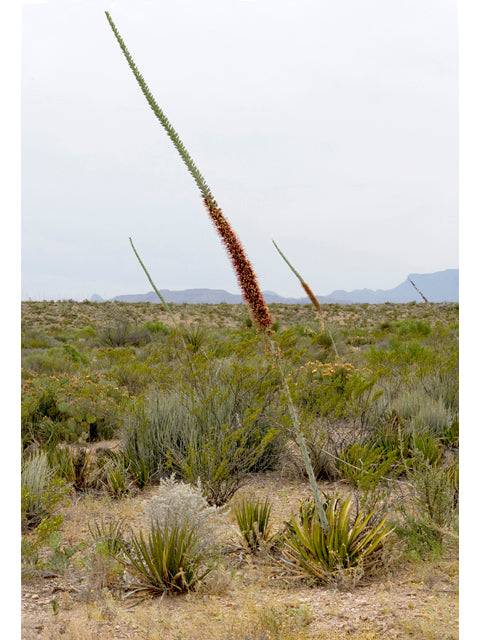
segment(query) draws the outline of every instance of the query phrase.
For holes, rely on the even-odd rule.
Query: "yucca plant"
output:
[[[37,527],[44,519],[51,515],[56,505],[65,496],[65,487],[61,480],[55,477],[54,471],[50,465],[46,452],[37,452],[22,460],[21,477],[21,511],[22,529],[27,530]]]
[[[256,553],[260,548],[271,540],[271,528],[270,524],[271,504],[268,499],[262,500],[252,500],[245,498],[233,508],[234,515],[242,536],[248,548],[251,552]]]
[[[102,470],[103,480],[102,479],[103,484],[112,497],[116,498],[120,498],[128,494],[133,484],[129,477],[124,454],[118,453],[113,453],[106,462]]]
[[[225,247],[235,272],[242,295],[257,329],[270,338],[267,343],[271,356],[275,359],[282,374],[287,401],[297,440],[304,462],[314,498],[318,516],[325,530],[329,527],[321,503],[319,493],[304,437],[300,427],[298,414],[292,400],[287,379],[283,370],[281,355],[271,339],[273,321],[258,282],[256,274],[239,239],[217,203],[208,185],[173,126],[154,98],[146,82],[136,65],[109,13],[105,14],[115,37],[138,84],[150,107],[175,147],[200,191],[202,199],[212,222]],[[151,282],[151,278],[142,262],[140,262]]]
[[[195,530],[188,525],[167,527],[163,527],[153,521],[146,539],[142,532],[133,535],[131,539],[124,547],[120,560],[133,579],[131,594],[143,596],[157,596],[165,593],[176,594],[192,591],[211,570],[212,566],[205,562],[204,556],[201,552]]]
[[[116,520],[106,520],[102,519],[88,524],[88,528],[91,536],[95,544],[99,546],[103,549],[113,558],[117,558],[123,550],[126,544],[125,539],[126,525],[126,521],[122,519]]]
[[[327,498],[325,506],[329,529],[326,533],[314,516],[314,506],[311,500],[301,506],[299,517],[292,517],[287,524],[284,540],[283,558],[293,571],[312,578],[318,583],[329,583],[337,575],[344,571],[358,568],[365,572],[371,570],[377,563],[386,538],[393,530],[384,519],[378,521],[373,513],[358,512],[354,517],[352,513],[352,499]]]

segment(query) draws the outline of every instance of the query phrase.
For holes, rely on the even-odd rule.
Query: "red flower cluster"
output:
[[[213,197],[208,196],[204,198],[204,202],[214,225],[220,236],[225,246],[235,271],[243,296],[245,302],[248,306],[254,321],[260,329],[268,330],[272,324],[272,319],[269,310],[259,286],[255,273],[251,264],[240,241],[220,208]]]

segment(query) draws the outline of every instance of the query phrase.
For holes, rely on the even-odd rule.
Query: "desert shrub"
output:
[[[151,334],[147,328],[137,327],[133,325],[126,319],[119,319],[112,324],[101,329],[98,334],[98,341],[100,345],[112,347],[135,346],[143,346],[151,340]]]
[[[394,475],[399,461],[398,454],[394,449],[387,452],[381,447],[374,446],[367,444],[354,443],[340,453],[340,461],[336,464],[342,476],[355,486],[364,491],[370,491],[374,489],[387,477]]]
[[[406,320],[397,321],[395,324],[395,328],[398,334],[402,336],[413,336],[418,337],[431,335],[430,334],[432,330],[430,324],[422,320],[416,319],[404,319]]]
[[[157,481],[168,472],[168,454],[170,443],[180,437],[177,430],[185,427],[190,418],[185,411],[176,394],[154,393],[149,396],[144,405],[136,409],[127,419],[123,439],[123,451],[131,473],[137,485],[142,488],[151,482]]]
[[[120,421],[123,407],[128,400],[128,393],[97,375],[82,374],[74,376],[55,378],[41,378],[29,381],[23,385],[22,412],[22,442],[25,447],[33,443],[43,446],[53,446],[60,442],[74,442],[80,440],[92,440],[111,437]]]
[[[56,475],[70,484],[72,488],[79,492],[83,492],[98,486],[100,477],[100,471],[95,453],[83,447],[65,446],[58,446],[48,451],[48,456],[51,465]]]
[[[329,481],[333,481],[339,478],[339,474],[337,467],[337,459],[339,452],[339,448],[344,439],[337,424],[310,416],[305,412],[301,417],[302,430],[304,435],[313,469],[316,478]],[[302,461],[295,455],[295,466],[302,476],[306,476],[306,472]],[[290,448],[291,454],[296,453],[296,448],[292,442]]]
[[[430,347],[421,343],[418,339],[406,339],[402,337],[397,337],[392,339],[387,347],[372,346],[366,353],[366,364],[386,379],[389,379],[397,376],[407,379],[411,376],[423,376],[431,373],[439,362],[438,354]]]
[[[170,527],[152,523],[146,538],[142,532],[133,535],[123,547],[123,553],[119,557],[133,581],[130,585],[130,593],[137,595],[161,595],[165,593],[177,594],[187,592],[195,589],[211,570],[212,566],[205,562],[205,558],[199,549],[199,543],[197,533],[193,528],[185,525],[180,527],[176,526]]]
[[[429,398],[426,402],[424,402],[412,420],[412,426],[418,431],[427,431],[439,435],[443,433],[449,428],[452,423],[452,417],[442,401]]]
[[[150,321],[145,323],[144,327],[152,334],[167,335],[170,333],[170,328],[161,321]]]
[[[54,472],[48,461],[47,454],[43,452],[37,452],[24,458],[21,470],[21,515],[22,529],[27,530],[37,527],[42,521],[51,516],[56,506],[65,496],[64,484],[55,477]]]
[[[73,372],[78,369],[79,361],[72,359],[71,355],[62,348],[54,348],[50,349],[44,349],[22,354],[22,367],[24,371],[34,372],[40,374],[50,375]]]
[[[22,445],[27,447],[33,444],[38,445],[52,446],[63,440],[67,441],[77,439],[80,435],[80,431],[75,426],[68,422],[68,415],[59,408],[58,394],[60,387],[58,380],[40,379],[24,383],[21,410]]]
[[[240,485],[247,473],[272,467],[276,460],[279,446],[279,430],[271,425],[275,417],[274,404],[278,381],[272,377],[273,372],[264,365],[260,369],[234,360],[211,365],[194,373],[193,381],[186,379],[184,391],[175,393],[155,392],[147,398],[144,408],[132,416],[125,432],[125,450],[131,470],[141,486],[163,474],[175,472],[180,479],[195,484],[199,478],[204,492],[210,503],[222,504],[230,498]]]
[[[408,421],[412,428],[418,432],[428,432],[439,435],[446,431],[452,425],[453,417],[441,399],[436,399],[429,396],[422,390],[416,389],[403,392],[396,397],[391,404],[391,408],[402,418]]]
[[[323,530],[317,517],[312,500],[301,506],[299,517],[293,516],[287,524],[284,540],[283,556],[289,567],[295,572],[309,577],[319,583],[327,583],[349,573],[357,575],[370,572],[379,565],[382,551],[385,540],[392,530],[383,519],[378,519],[373,512],[365,513],[360,511],[353,515],[351,498],[342,499],[329,497],[326,501],[325,507],[329,528],[328,533]]]
[[[27,329],[24,331],[22,331],[21,340],[21,349],[48,349],[57,345],[58,344],[54,337],[52,336],[34,329]]]
[[[409,449],[413,458],[413,463],[418,455],[418,454],[431,465],[435,465],[441,460],[443,453],[443,448],[440,439],[427,432],[421,432],[419,433],[413,433],[409,442]]]
[[[27,576],[35,573],[46,563],[41,558],[41,552],[48,544],[54,535],[58,532],[63,520],[62,515],[57,515],[44,517],[34,530],[22,535],[21,548],[22,574]]]
[[[423,558],[432,555],[438,555],[441,551],[445,537],[449,537],[456,524],[456,493],[454,477],[452,482],[451,471],[447,468],[431,463],[418,453],[411,466],[408,470],[408,478],[414,488],[414,492],[411,504],[401,504],[398,509],[402,519],[397,526],[397,533],[406,540],[409,552],[415,556]]]
[[[238,504],[234,508],[234,515],[242,537],[247,547],[251,552],[255,553],[263,546],[269,542],[272,536],[270,522],[271,508],[271,504],[268,499],[262,500],[253,500],[245,498]]]
[[[119,385],[126,388],[131,395],[136,395],[143,391],[148,385],[152,383],[153,375],[153,370],[149,365],[143,362],[135,361],[134,362],[118,365],[112,368],[108,373],[108,377],[113,380]]]
[[[361,425],[367,422],[369,414],[374,408],[378,396],[381,392],[375,388],[376,377],[369,372],[356,369],[352,364],[340,362],[324,363],[313,361],[302,366],[295,377],[295,384],[293,388],[293,394],[296,401],[301,408],[313,415],[338,419],[343,418],[349,418]]]

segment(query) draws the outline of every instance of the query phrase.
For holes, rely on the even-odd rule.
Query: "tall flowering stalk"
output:
[[[322,314],[322,309],[320,304],[318,300],[313,292],[309,286],[300,274],[293,266],[282,251],[280,249],[276,242],[272,238],[272,242],[276,249],[279,254],[286,263],[297,278],[308,297],[321,318]]]
[[[153,289],[160,301],[163,307],[166,312],[170,313],[170,308],[168,304],[163,296],[160,292],[155,283],[151,277],[149,272],[147,268],[143,262],[135,246],[131,237],[130,236],[129,241],[133,251],[139,263],[147,277]]]
[[[422,292],[410,278],[408,278],[409,281],[413,287],[419,294],[422,298],[425,303],[427,303],[429,302],[425,295]]]
[[[239,239],[214,198],[212,193],[204,178],[169,120],[156,101],[142,75],[136,65],[109,13],[105,12],[107,19],[130,68],[150,107],[174,145],[201,192],[202,198],[211,219],[226,249],[234,269],[244,300],[247,305],[258,328],[268,331],[273,323],[269,310],[259,286],[254,270]]]
[[[322,308],[316,296],[297,270],[293,266],[272,238],[272,242],[280,255],[300,282],[302,287],[306,293],[315,309],[319,320],[322,332],[326,329],[330,337],[337,358],[339,355],[336,344],[330,329],[326,327]]]
[[[295,436],[301,452],[311,487],[320,523],[326,531],[329,527],[317,485],[307,447],[296,408],[293,403],[286,376],[284,372],[281,354],[271,338],[272,319],[253,268],[239,239],[217,203],[203,176],[194,162],[174,128],[154,98],[136,65],[110,15],[107,11],[106,16],[118,43],[149,105],[174,145],[198,187],[210,217],[228,253],[246,304],[258,329],[265,333],[270,352],[280,370],[290,413],[295,432]],[[162,299],[138,253],[130,240],[136,256],[158,295]]]

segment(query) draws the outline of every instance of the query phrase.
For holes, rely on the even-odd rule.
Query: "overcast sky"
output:
[[[95,292],[105,297],[151,290],[127,243],[132,235],[159,288],[179,289],[205,287],[238,291],[231,267],[207,217],[195,185],[145,101],[117,45],[102,10],[108,8],[151,89],[182,138],[244,244],[264,289],[298,297],[304,294],[270,243],[273,236],[316,292],[324,295],[337,288],[391,288],[412,272],[429,272],[457,266],[457,29],[455,0],[130,0],[101,3],[97,0],[26,1],[23,31],[23,298],[86,298]]]

